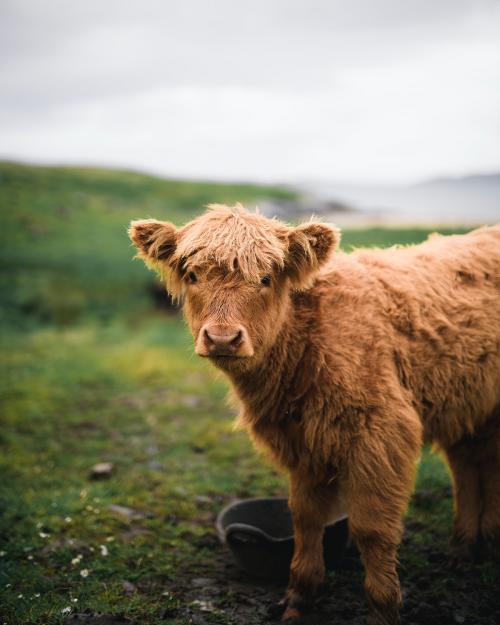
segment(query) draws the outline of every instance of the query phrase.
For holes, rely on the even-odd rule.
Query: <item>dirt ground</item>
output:
[[[401,617],[404,625],[500,625],[500,591],[496,582],[497,560],[487,554],[478,562],[454,558],[438,531],[434,545],[429,539],[422,545],[418,537],[423,529],[429,537],[429,528],[424,528],[421,522],[408,520],[400,553],[401,561],[399,569],[404,601]],[[230,622],[236,625],[255,625],[272,622],[267,613],[268,606],[281,598],[284,585],[275,585],[252,579],[238,569],[227,549],[221,547],[214,535],[212,545],[213,557],[207,559],[202,570],[185,571],[182,582],[175,587],[176,596],[183,597],[183,607],[164,615],[173,623],[184,622],[199,625]],[[302,619],[303,625],[365,625],[367,609],[363,593],[363,568],[354,547],[344,558],[341,569],[329,575],[325,590],[312,613]]]
[[[450,624],[477,625],[498,625],[500,621],[500,601],[499,590],[495,584],[488,584],[481,573],[482,566],[469,563],[457,564],[448,554],[436,549],[424,547],[421,554],[429,564],[419,570],[401,572],[404,601],[401,621],[407,625],[446,625]],[[267,613],[267,607],[281,598],[283,587],[254,582],[236,568],[229,554],[221,551],[206,567],[204,574],[206,578],[191,578],[186,586],[177,588],[177,594],[185,597],[186,605],[197,606],[194,610],[188,607],[179,609],[186,620],[198,625],[216,622],[213,617],[220,608],[236,625],[255,625],[270,622]],[[362,567],[356,555],[345,559],[342,570],[330,576],[326,588],[313,613],[302,619],[305,625],[365,625],[367,612],[362,589]],[[205,617],[199,610],[199,606],[208,610]]]

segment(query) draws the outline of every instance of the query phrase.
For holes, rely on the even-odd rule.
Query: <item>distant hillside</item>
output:
[[[31,317],[69,322],[83,311],[91,310],[103,318],[111,314],[116,306],[126,304],[129,309],[144,306],[147,290],[154,282],[153,276],[145,271],[142,263],[133,260],[134,253],[126,233],[131,218],[154,217],[182,224],[203,210],[204,205],[214,202],[231,203],[241,201],[251,205],[270,198],[291,199],[295,194],[282,188],[244,184],[230,184],[168,180],[133,172],[91,168],[41,167],[0,161],[0,208],[2,223],[0,234],[0,284],[2,296],[2,315],[11,317],[25,311]]]
[[[500,191],[500,173],[492,173],[488,174],[478,174],[454,177],[440,177],[422,181],[413,186],[417,188],[434,188],[438,187],[445,188],[457,187],[464,188],[470,188],[474,187],[485,188],[491,188]]]
[[[384,223],[439,224],[459,225],[464,224],[475,225],[496,223],[500,221],[500,174],[475,175],[453,178],[437,178],[411,185],[367,185],[324,183],[310,183],[299,187],[299,191],[311,194],[320,202],[336,201],[352,207],[354,211],[353,216],[359,220]],[[339,221],[350,220],[351,215],[339,215]]]

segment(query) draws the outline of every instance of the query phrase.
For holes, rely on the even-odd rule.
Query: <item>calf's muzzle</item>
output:
[[[207,323],[201,328],[196,345],[196,353],[201,356],[211,356],[216,357],[221,356],[244,357],[253,355],[253,349],[246,329],[240,325],[229,325],[213,324]]]

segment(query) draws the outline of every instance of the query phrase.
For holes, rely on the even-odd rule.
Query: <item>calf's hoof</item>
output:
[[[479,541],[479,546],[480,560],[482,561],[490,559],[500,562],[500,528],[497,528],[496,530],[480,536]]]
[[[282,600],[279,602],[270,604],[267,609],[268,615],[271,619],[276,620],[282,617],[287,607],[286,600]]]
[[[284,612],[281,618],[281,622],[289,623],[291,624],[298,625],[301,621],[301,615],[300,611],[296,608],[292,607],[287,607]]]
[[[484,557],[484,547],[483,542],[480,538],[476,539],[466,540],[461,537],[453,536],[450,542],[450,546],[453,559],[458,562],[480,562]]]
[[[270,618],[291,624],[298,625],[302,622],[301,618],[303,614],[303,610],[294,605],[286,598],[277,603],[271,604],[268,608],[268,614]]]
[[[400,625],[400,601],[384,604],[377,603],[372,598],[368,598],[369,606],[370,609],[367,621],[368,625]]]

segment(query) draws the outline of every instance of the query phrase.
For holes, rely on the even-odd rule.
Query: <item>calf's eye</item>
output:
[[[189,278],[190,283],[195,283],[197,282],[197,278],[196,274],[192,271],[189,271],[187,275],[188,275],[188,280]]]
[[[270,285],[271,281],[271,279],[269,275],[265,275],[261,280],[261,284],[266,287]]]

